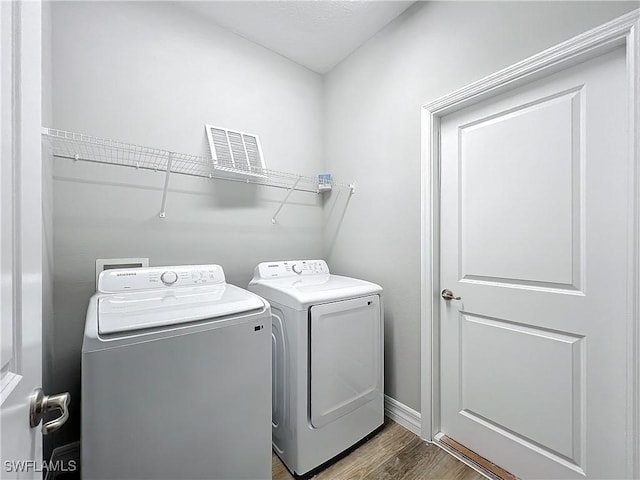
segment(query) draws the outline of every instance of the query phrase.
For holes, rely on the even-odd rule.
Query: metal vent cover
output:
[[[248,175],[264,175],[266,168],[258,136],[253,134],[228,129],[211,125],[205,125],[213,162],[216,168],[221,170]]]

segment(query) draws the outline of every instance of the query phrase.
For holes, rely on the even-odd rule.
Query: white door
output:
[[[441,228],[440,289],[449,289],[462,300],[440,298],[441,386],[441,432],[521,478],[553,479],[570,478],[628,478],[628,445],[632,419],[628,417],[627,363],[631,343],[628,338],[633,296],[630,291],[633,254],[630,244],[634,197],[629,149],[629,103],[624,46],[550,75],[441,118]]]
[[[0,126],[1,138],[0,187],[0,339],[1,348],[0,365],[0,478],[42,478],[42,436],[39,428],[32,428],[30,424],[30,406],[34,390],[41,385],[42,264],[41,149],[40,131],[41,123],[41,7],[39,2],[0,2]],[[57,402],[65,403],[67,396],[49,400],[49,409]]]

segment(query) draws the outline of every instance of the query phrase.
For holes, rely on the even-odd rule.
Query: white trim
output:
[[[436,338],[432,335],[434,326],[431,319],[436,317],[431,311],[431,306],[437,304],[429,296],[434,290],[432,279],[435,267],[432,261],[436,258],[432,256],[433,248],[431,225],[438,223],[432,220],[432,210],[434,203],[431,198],[432,189],[427,179],[433,178],[430,145],[428,136],[432,129],[431,121],[432,115],[423,107],[421,114],[421,251],[420,255],[421,275],[421,412],[424,413],[420,436],[423,440],[432,441],[433,423],[433,409],[439,403],[432,398],[433,392],[432,385],[436,384],[434,378],[437,374],[432,361],[440,356],[431,350],[437,345]]]
[[[640,478],[640,10],[635,10],[635,22],[629,29],[627,36],[627,51],[628,83],[630,102],[629,132],[631,132],[629,149],[631,153],[631,160],[629,180],[632,184],[633,197],[630,207],[633,225],[630,229],[629,242],[629,247],[634,256],[632,268],[630,268],[629,295],[633,304],[630,316],[628,341],[629,345],[629,367],[627,371],[629,389],[627,397],[631,428],[628,430],[629,464],[629,469],[633,474],[633,478]]]
[[[640,8],[539,53],[433,101],[421,106],[432,114],[440,116],[465,107],[499,91],[513,88],[519,83],[530,80],[532,75],[542,73],[553,67],[566,67],[567,62],[578,62],[588,58],[582,56],[589,53],[595,54],[594,50],[629,43],[628,36],[632,33],[640,18]]]
[[[622,45],[627,48],[628,86],[631,98],[630,121],[630,154],[634,199],[632,207],[630,246],[634,253],[634,260],[630,270],[630,295],[634,302],[629,324],[628,413],[630,428],[628,439],[630,455],[628,468],[632,478],[640,478],[640,105],[640,13],[639,9],[564,42],[429,103],[422,106],[422,145],[421,168],[422,173],[421,240],[421,345],[422,367],[421,384],[422,438],[430,442],[439,431],[439,334],[438,330],[439,306],[439,200],[440,196],[439,151],[440,117],[473,104],[487,97],[509,90],[534,79],[538,76],[575,64]]]
[[[415,410],[392,398],[384,394],[384,402],[385,416],[406,428],[406,429],[419,436],[421,433],[421,414]]]

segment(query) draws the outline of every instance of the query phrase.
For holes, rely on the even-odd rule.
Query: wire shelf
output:
[[[210,158],[121,142],[52,128],[42,127],[42,134],[50,143],[54,157],[65,158],[88,162],[120,166],[200,177],[211,178],[275,187],[290,190],[318,193],[337,188],[354,190],[355,186],[310,176],[254,167],[249,170],[241,170],[230,164],[220,163],[214,164]]]

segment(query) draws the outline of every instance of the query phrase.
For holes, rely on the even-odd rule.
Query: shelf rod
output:
[[[171,173],[175,174],[199,178],[204,178],[234,182],[259,186],[263,186],[285,190],[288,190],[292,187],[268,182],[261,183],[261,182],[248,179],[228,177],[218,174],[212,172],[208,174],[200,173],[174,171]],[[57,154],[53,154],[53,157],[71,160],[78,160],[84,162],[113,166],[124,167],[143,170],[153,171],[157,172],[157,169],[142,165],[119,164],[108,161],[91,159],[86,157]],[[319,194],[318,188],[296,187],[296,191]]]
[[[300,181],[302,177],[300,176],[299,175],[295,182],[289,189],[285,197],[274,214],[271,220],[272,224],[276,224],[277,222],[276,218],[283,207],[287,202],[289,198],[289,197],[296,187],[297,185]]]
[[[162,199],[161,210],[159,216],[161,218],[166,218],[166,206],[167,194],[171,169],[173,158],[173,152],[170,152],[168,157],[165,180]]]

